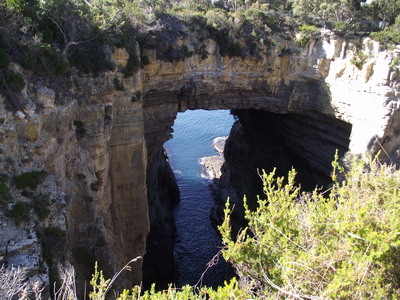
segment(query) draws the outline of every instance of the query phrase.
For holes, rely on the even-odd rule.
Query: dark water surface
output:
[[[220,237],[211,225],[210,218],[210,211],[214,203],[209,186],[210,180],[201,177],[201,167],[198,162],[199,158],[217,154],[211,143],[215,137],[228,135],[234,121],[233,116],[226,110],[207,111],[203,110],[180,112],[175,121],[173,138],[167,142],[165,146],[181,192],[181,201],[178,205],[175,212],[175,220],[177,228],[177,238],[175,246],[174,255],[178,268],[179,275],[176,283],[178,287],[187,284],[193,285],[198,282],[202,274],[207,269],[207,264],[220,249],[221,245]],[[202,285],[215,286],[222,285],[224,281],[233,275],[226,263],[220,261],[217,265],[208,270],[203,278]]]

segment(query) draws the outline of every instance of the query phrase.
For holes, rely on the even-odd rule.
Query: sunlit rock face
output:
[[[115,49],[113,56],[116,70],[96,77],[74,73],[67,80],[68,91],[59,95],[44,84],[28,84],[17,103],[17,110],[11,110],[0,96],[0,169],[10,178],[23,172],[46,169],[50,174],[48,185],[41,188],[55,199],[52,204],[63,209],[51,209],[53,215],[43,226],[58,226],[65,231],[66,241],[63,259],[72,262],[78,270],[83,268],[87,259],[99,261],[107,276],[118,270],[131,259],[146,254],[146,241],[151,225],[157,229],[158,206],[166,193],[159,191],[162,161],[162,144],[171,137],[171,129],[177,112],[193,109],[237,109],[240,124],[235,126],[232,132],[233,136],[246,136],[249,140],[231,140],[227,156],[233,158],[246,147],[262,156],[261,149],[267,149],[272,155],[281,152],[282,166],[291,167],[292,161],[285,161],[282,157],[293,157],[297,167],[308,172],[311,178],[326,178],[335,146],[343,153],[348,147],[353,153],[374,152],[383,146],[382,159],[395,162],[399,161],[400,129],[399,71],[390,67],[391,60],[400,53],[399,48],[379,52],[379,46],[369,39],[346,41],[324,31],[319,39],[312,40],[301,50],[295,41],[276,35],[271,36],[271,43],[262,46],[262,51],[254,58],[220,57],[217,43],[211,40],[205,41],[208,58],[193,55],[175,63],[157,60],[155,50],[144,50],[151,62],[130,78],[124,78],[120,72],[127,63],[128,53],[122,49]],[[241,174],[234,175],[241,162],[237,161],[221,175],[236,193],[243,194],[246,185],[252,186],[256,175],[249,175],[249,183],[240,180]],[[140,283],[142,279],[142,259],[132,266],[132,272],[122,276],[122,284]],[[363,51],[369,57],[359,70],[351,61],[358,51]],[[7,183],[11,188],[15,203],[18,199],[28,202],[15,187],[10,179]],[[274,165],[274,160],[260,162],[261,167],[269,168]],[[1,241],[1,252],[6,254],[8,241]],[[255,167],[260,163],[250,157],[247,166]],[[280,143],[277,149],[268,149],[271,141]],[[263,142],[256,145],[251,136],[263,138]],[[17,256],[24,251],[22,245],[20,251],[14,247],[12,254]],[[40,261],[43,256],[39,250],[33,250]],[[189,49],[195,46],[189,40],[181,42],[187,44]],[[86,274],[78,271],[78,279],[82,281]],[[314,185],[311,179],[306,179],[304,185]]]

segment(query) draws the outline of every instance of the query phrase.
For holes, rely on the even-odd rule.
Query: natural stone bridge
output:
[[[165,62],[157,60],[154,51],[145,52],[151,63],[130,78],[124,78],[118,70],[95,78],[76,74],[70,78],[70,98],[61,100],[54,106],[38,107],[38,114],[24,120],[14,120],[8,114],[9,124],[14,124],[15,132],[3,138],[4,151],[14,154],[13,159],[21,164],[21,171],[40,168],[48,169],[66,196],[67,208],[65,213],[69,250],[84,248],[90,250],[110,274],[138,255],[144,255],[150,226],[163,226],[154,221],[167,217],[169,203],[161,203],[164,196],[158,187],[162,185],[162,177],[168,177],[161,146],[171,137],[171,129],[177,113],[189,109],[236,109],[244,131],[256,130],[259,137],[264,131],[281,142],[301,160],[317,173],[329,175],[331,159],[336,148],[343,154],[349,148],[353,153],[373,152],[382,146],[392,161],[397,161],[400,142],[397,132],[400,127],[399,106],[398,71],[390,69],[392,54],[380,51],[377,44],[368,39],[363,40],[363,51],[369,55],[369,59],[360,71],[350,62],[357,49],[355,44],[338,38],[327,32],[320,39],[311,41],[305,49],[299,49],[295,42],[278,37],[255,58],[238,58],[220,57],[215,41],[208,41],[208,56],[205,60],[196,55],[179,62]],[[112,57],[120,69],[127,63],[128,55],[124,50],[116,50]],[[129,280],[138,283],[142,278],[141,263],[137,263],[129,275]],[[74,120],[81,120],[85,125],[86,134],[83,138],[77,135],[72,125]],[[28,152],[21,142],[27,143],[35,151]],[[89,189],[92,182],[97,182],[98,189]],[[20,145],[20,152],[13,151],[15,145]],[[37,105],[41,100],[41,94],[37,93]],[[79,264],[72,254],[72,263]],[[123,86],[116,88],[116,82]]]

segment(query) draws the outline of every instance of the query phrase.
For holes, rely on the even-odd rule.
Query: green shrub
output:
[[[50,212],[49,206],[50,204],[49,195],[47,194],[42,194],[34,198],[33,203],[33,208],[37,215],[39,220],[42,221],[46,219],[49,216]]]
[[[300,47],[305,47],[308,43],[312,37],[314,37],[319,34],[319,31],[317,27],[313,25],[308,25],[304,24],[299,27],[301,34],[298,40],[297,41]]]
[[[2,182],[0,182],[0,206],[4,206],[6,203],[12,199],[12,194],[11,196],[10,190],[6,183]]]
[[[394,57],[391,63],[390,66],[393,70],[400,70],[400,59],[399,57],[395,57],[395,59]]]
[[[229,202],[225,211],[225,220],[220,228],[223,239],[228,248],[222,253],[226,259],[234,264],[243,282],[249,282],[249,286],[256,287],[256,295],[266,294],[281,297],[292,295],[303,298],[353,299],[384,298],[400,298],[400,271],[398,259],[400,252],[400,172],[391,167],[381,165],[375,161],[367,164],[360,160],[355,162],[347,173],[334,161],[333,184],[329,195],[316,190],[311,193],[301,193],[299,188],[295,184],[295,171],[290,172],[287,178],[275,178],[274,172],[262,175],[266,200],[258,200],[259,206],[256,211],[250,211],[245,201],[245,214],[249,225],[233,240],[231,236]],[[339,173],[344,177],[344,182],[338,182]]]
[[[0,183],[6,183],[8,179],[8,176],[6,175],[2,175],[4,174],[0,175]]]
[[[144,55],[142,55],[141,58],[141,66],[144,67],[146,65],[150,64],[150,60],[148,56]]]
[[[355,65],[360,71],[363,67],[363,66],[368,59],[368,55],[366,54],[362,51],[357,51],[351,60],[350,59],[351,64]]]
[[[4,48],[0,48],[0,69],[3,68],[7,68],[9,64],[9,59],[7,53]]]
[[[124,86],[122,81],[120,81],[118,77],[115,77],[113,81],[114,85],[114,88],[117,90],[122,91],[124,90]]]
[[[1,84],[4,88],[12,90],[14,92],[20,92],[25,87],[25,83],[24,79],[21,75],[14,72],[10,70],[4,70],[3,74],[0,78],[3,77],[2,80]]]
[[[94,181],[96,182],[92,182],[90,185],[91,190],[95,191],[99,191],[100,187],[100,182],[98,181]]]
[[[48,227],[44,229],[44,234],[47,236],[51,236],[61,239],[59,238],[63,238],[65,235],[65,231],[58,227]]]
[[[82,73],[98,75],[105,71],[113,70],[112,63],[106,58],[104,50],[101,44],[97,41],[92,41],[94,42],[80,44],[78,47],[74,48],[70,55],[69,60],[70,64],[78,69]]]
[[[138,91],[132,96],[131,101],[133,102],[140,101],[142,97],[142,92],[140,91]]]
[[[7,216],[12,219],[18,223],[20,222],[29,220],[30,214],[30,207],[26,204],[22,202],[17,202],[19,203],[14,204],[11,209],[7,211]]]
[[[349,23],[345,21],[337,21],[333,23],[333,26],[334,30],[341,33],[345,33],[348,29],[348,25]]]
[[[141,63],[139,58],[136,55],[129,53],[129,57],[127,63],[127,64],[123,70],[122,71],[124,78],[128,78],[130,77],[139,70],[140,66]]]
[[[48,174],[46,171],[42,170],[40,171],[34,171],[20,174],[20,175],[14,177],[14,182],[17,188],[23,190],[21,189],[29,188],[34,191],[40,183],[41,184]]]
[[[380,43],[381,47],[385,48],[389,45],[399,45],[400,43],[400,29],[393,28],[389,28],[382,31],[376,32],[371,33],[370,35],[372,38]]]
[[[79,138],[86,134],[86,130],[84,122],[79,120],[75,120],[74,119],[73,124],[75,127],[75,131],[78,137]]]
[[[40,239],[42,246],[43,253],[43,257],[47,262],[51,264],[54,257],[59,252],[63,250],[65,243],[65,231],[58,227],[51,226],[43,229],[39,234]]]

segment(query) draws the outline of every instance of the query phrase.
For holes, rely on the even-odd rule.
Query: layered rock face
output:
[[[232,145],[226,154],[235,160],[244,148],[251,148],[260,158],[265,150],[273,156],[279,152],[296,159],[299,169],[306,170],[309,176],[304,184],[311,185],[311,178],[328,176],[333,151],[337,147],[342,153],[348,148],[354,152],[376,151],[380,147],[384,147],[387,155],[382,157],[392,161],[399,161],[399,72],[390,68],[391,59],[399,54],[398,47],[391,52],[379,51],[377,43],[365,38],[357,48],[353,42],[342,40],[325,31],[319,39],[311,40],[305,49],[300,49],[295,42],[276,35],[256,58],[220,57],[216,42],[210,40],[206,41],[207,59],[195,55],[178,62],[165,62],[157,60],[154,51],[146,50],[145,54],[150,58],[150,64],[130,78],[124,78],[120,72],[129,57],[125,50],[116,49],[113,58],[118,70],[96,77],[72,74],[68,81],[69,91],[59,95],[42,84],[29,84],[20,97],[24,98],[18,112],[5,107],[3,97],[0,102],[1,171],[9,176],[7,183],[14,197],[9,206],[16,201],[31,202],[13,184],[12,177],[21,173],[36,170],[47,170],[50,174],[39,189],[51,195],[51,214],[40,226],[47,228],[58,226],[66,233],[65,259],[76,265],[78,270],[88,270],[84,263],[99,260],[108,277],[132,258],[146,253],[146,240],[152,223],[153,233],[153,254],[166,245],[154,243],[159,238],[160,229],[170,222],[169,208],[176,196],[176,188],[169,182],[163,182],[161,177],[171,178],[162,153],[162,144],[171,137],[172,127],[177,112],[189,109],[238,109],[239,122],[232,131],[237,143],[245,136],[241,143]],[[7,254],[7,261],[11,262],[26,249],[24,229],[32,230],[32,252],[42,261],[33,221],[18,226],[21,233],[15,238],[1,240],[0,251]],[[244,191],[248,182],[234,174],[243,161],[237,160],[226,170],[227,182],[237,191]],[[126,284],[139,283],[142,279],[142,264],[140,260],[131,267],[133,271],[123,278]],[[352,58],[362,49],[369,57],[360,70],[351,63]],[[274,164],[273,160],[258,162],[243,158],[247,165],[268,168]],[[13,221],[2,214],[2,227],[5,231]],[[269,144],[278,141],[284,146],[270,149]],[[22,245],[9,252],[9,243]],[[39,266],[31,274],[45,274]],[[190,41],[183,41],[190,51],[194,46]],[[291,161],[282,161],[282,165],[291,166]],[[80,280],[88,274],[78,273]],[[261,136],[263,143],[257,143]]]
[[[294,168],[297,172],[296,181],[301,185],[303,190],[312,190],[316,187],[327,187],[330,182],[331,162],[336,151],[341,157],[348,150],[349,136],[351,129],[350,124],[337,119],[324,116],[304,116],[296,114],[276,114],[259,110],[235,110],[234,113],[238,119],[232,129],[224,151],[225,162],[222,168],[222,177],[218,180],[214,180],[213,193],[217,201],[217,205],[213,211],[213,222],[221,223],[226,200],[229,196],[231,204],[235,206],[234,213],[235,217],[232,226],[236,231],[245,226],[243,218],[244,214],[242,198],[246,196],[249,207],[254,210],[257,205],[257,195],[263,197],[263,185],[260,177],[264,171],[268,173],[276,169],[276,176],[286,176],[288,172]]]
[[[31,227],[33,239],[37,240],[36,232],[50,228],[59,228],[65,237],[65,246],[60,249],[63,255],[50,258],[55,269],[58,261],[68,261],[76,266],[78,282],[88,279],[93,270],[93,262],[97,259],[109,277],[135,256],[144,256],[146,239],[149,229],[146,178],[147,159],[141,103],[132,101],[132,96],[140,87],[140,78],[131,78],[125,81],[119,72],[104,74],[96,78],[75,74],[70,79],[69,96],[55,95],[54,90],[44,96],[40,88],[34,87],[23,92],[23,97],[37,104],[29,112],[24,106],[16,114],[11,110],[4,110],[2,122],[2,170],[10,178],[7,183],[14,193],[14,202],[23,202],[29,205],[32,199],[23,197],[23,193],[14,187],[12,177],[21,173],[37,170],[47,170],[50,174],[48,180],[39,187],[43,193],[50,194],[50,206],[52,213],[40,226],[34,226],[35,213],[30,211],[32,221],[27,224],[19,224],[21,232]],[[142,277],[140,260],[126,279],[130,282],[140,282]],[[2,240],[2,252],[8,254],[7,262],[12,263],[12,255],[7,247],[8,240]],[[37,254],[40,262],[36,272],[47,268],[39,249]],[[114,53],[116,63],[126,63],[127,55],[124,51],[120,62],[118,52]],[[115,88],[116,79],[124,83],[124,89],[120,90]],[[15,250],[15,256],[19,254],[24,248]],[[56,207],[63,206],[62,210]]]
[[[153,158],[149,163],[147,178],[148,188],[148,193],[150,225],[150,232],[147,238],[146,256],[144,256],[143,275],[143,288],[150,288],[151,284],[156,283],[158,288],[168,288],[168,284],[175,282],[176,269],[173,254],[173,246],[175,238],[175,224],[172,213],[174,206],[180,201],[180,195],[178,186],[176,182],[174,174],[167,160],[166,153],[161,149]]]

